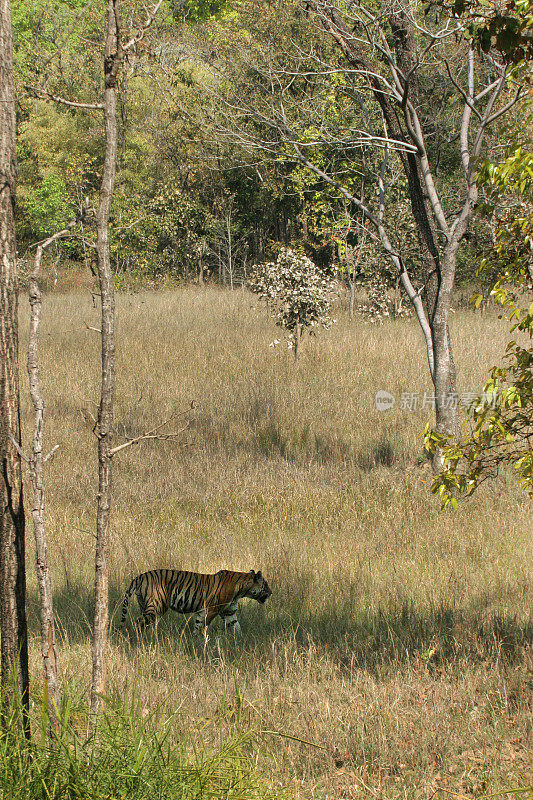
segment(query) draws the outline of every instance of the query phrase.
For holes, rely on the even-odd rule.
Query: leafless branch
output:
[[[379,225],[379,220],[370,210],[366,205],[359,200],[353,193],[348,190],[338,181],[333,178],[322,170],[303,154],[298,143],[292,141],[293,149],[299,161],[311,171],[320,177],[327,183],[337,189],[341,195],[354,204],[358,209],[362,211],[366,218],[370,220],[376,227]]]
[[[57,240],[71,236],[71,231],[80,221],[80,219],[76,218],[68,223],[66,227],[44,240],[33,245],[37,247],[35,258],[33,271],[32,272],[35,277],[37,277],[39,272],[43,252],[46,249]]]
[[[87,423],[92,429],[93,434],[97,425],[97,420],[95,416],[86,408],[81,408],[80,411],[81,415]]]
[[[462,96],[466,104],[481,122],[482,118],[482,115],[475,106],[475,101],[479,99],[482,94],[474,98],[468,95],[454,77],[449,64],[448,59],[444,59],[444,64],[450,79],[453,85]]]
[[[509,110],[521,100],[525,98],[529,93],[529,89],[522,89],[522,87],[519,87],[514,98],[495,112],[489,116],[486,121],[486,126],[490,125]]]
[[[24,462],[29,464],[31,459],[27,456],[25,454],[21,448],[19,444],[11,434],[9,434],[9,438],[12,443],[17,451],[17,452],[21,458]]]
[[[135,35],[125,44],[122,47],[123,52],[125,53],[135,47],[136,44],[141,40],[148,29],[152,24],[162,4],[163,0],[158,0],[150,12],[145,8],[147,16],[144,22]]]
[[[152,429],[136,437],[129,439],[125,442],[109,450],[108,456],[111,457],[127,448],[147,440],[152,440],[165,441],[169,439],[175,438],[185,431],[188,427],[188,423],[182,428],[176,431],[168,432],[161,432],[161,429],[175,419],[188,413],[189,410],[172,415],[156,426]],[[191,409],[195,406],[191,403]]]
[[[43,459],[43,464],[46,464],[54,455],[61,445],[57,444],[56,444],[52,449]]]
[[[33,97],[43,100],[57,103],[78,109],[95,110],[104,110],[104,103],[86,103],[68,100],[59,96],[53,94],[44,89],[35,87],[25,86],[25,90]]]

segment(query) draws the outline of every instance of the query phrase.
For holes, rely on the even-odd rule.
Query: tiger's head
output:
[[[263,604],[271,596],[272,592],[266,580],[262,575],[261,571],[255,572],[254,569],[244,575],[243,586],[244,596],[254,599]]]

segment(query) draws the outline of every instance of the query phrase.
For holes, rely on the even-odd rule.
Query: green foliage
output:
[[[228,3],[228,0],[168,0],[171,11],[174,17],[179,20],[184,18],[190,21],[204,21],[223,12]]]
[[[75,216],[75,207],[68,196],[66,184],[61,177],[52,173],[45,176],[40,185],[26,193],[21,204],[21,223],[38,239],[43,239],[65,226],[67,222]]]
[[[100,136],[94,136],[94,129],[88,115],[72,113],[54,105],[39,102],[34,104],[30,114],[27,107],[20,121],[17,145],[19,168],[16,216],[18,242],[20,251],[60,229],[86,205],[86,200],[96,204],[101,164]],[[60,243],[59,248],[73,258],[79,257],[80,243],[72,241]]]
[[[427,9],[435,9],[439,12],[450,12],[466,21],[469,32],[481,51],[487,53],[492,47],[498,50],[509,60],[516,63],[533,58],[533,0],[507,0],[497,3],[480,0],[446,0],[445,2],[430,0],[427,4]]]
[[[218,243],[225,224],[222,198],[228,194],[235,198],[232,221],[232,235],[241,241],[240,263],[262,257],[272,241],[284,241],[299,209],[299,200],[286,189],[286,175],[279,165],[264,164],[260,171],[239,163],[242,156],[217,142],[215,162],[209,133],[202,124],[199,95],[207,77],[200,60],[171,62],[173,68],[162,76],[150,55],[152,47],[159,47],[162,39],[173,53],[183,27],[183,14],[179,25],[168,16],[142,39],[147,52],[138,54],[141,67],[118,86],[120,142],[117,188],[113,203],[111,241],[114,270],[119,283],[129,284],[128,273],[137,281],[196,277],[201,267],[205,275],[217,275],[219,264]],[[49,232],[62,216],[46,206],[42,197],[48,181],[63,187],[64,205],[78,210],[88,198],[91,205],[96,206],[103,156],[102,124],[99,113],[73,109],[24,97],[24,85],[41,85],[45,75],[47,89],[73,100],[98,102],[101,90],[98,14],[81,14],[68,2],[40,2],[34,7],[22,0],[16,29],[18,94],[22,101],[19,123],[19,176],[17,218],[19,244],[22,250]],[[230,8],[227,3],[183,3],[189,35],[193,35],[197,18]],[[74,259],[84,257],[79,245],[72,243],[60,245]],[[172,102],[163,94],[154,96],[154,78],[172,92]],[[94,47],[80,47],[80,39],[94,42]]]
[[[306,157],[374,208],[381,153],[361,142],[361,130],[381,131],[381,118],[359,74],[343,69],[343,55],[296,2],[265,4],[257,0],[172,0],[164,15],[147,31],[135,60],[118,86],[120,145],[117,191],[113,206],[112,248],[116,274],[175,279],[196,276],[200,263],[213,276],[224,271],[219,244],[225,221],[220,197],[233,196],[232,238],[239,241],[239,267],[266,259],[282,245],[303,249],[320,266],[342,263],[336,227],[343,200],[337,189],[299,163],[292,148],[268,127],[247,118],[242,97],[270,116],[272,86],[265,68],[265,56],[290,77],[290,87],[279,87],[288,123]],[[101,59],[102,7],[75,0],[19,0],[14,6],[19,113],[19,188],[18,235],[22,249],[38,239],[61,219],[61,209],[43,198],[50,175],[57,188],[64,183],[64,204],[78,210],[87,196],[95,206],[102,162],[102,126],[99,112],[75,110],[30,98],[24,87],[39,86],[72,100],[94,102],[101,99],[102,79]],[[432,69],[420,69],[420,89],[425,102],[443,89],[443,105],[434,121],[428,122],[430,158],[439,164],[439,183],[450,188],[442,193],[453,204],[462,171],[449,131],[454,129],[456,110],[447,76]],[[392,154],[386,224],[396,247],[416,270],[417,250],[406,188],[399,172],[397,155]],[[261,160],[220,132],[219,121],[223,130],[236,126],[264,138],[273,151]],[[373,297],[375,285],[392,284],[383,258],[364,259],[365,279]],[[143,9],[132,0],[123,0],[122,16],[133,29],[143,20]],[[81,256],[73,244],[63,245],[74,258]],[[465,275],[469,275],[470,254],[463,261]],[[331,70],[317,70],[317,63],[331,64]]]
[[[91,101],[91,95],[101,87],[101,73],[100,46],[103,17],[100,4],[88,4],[82,0],[18,0],[12,6],[14,35],[15,77],[19,98],[32,91],[32,87],[39,87],[45,84],[48,91],[72,99]]]
[[[533,249],[533,153],[527,152],[520,146],[515,149],[501,164],[485,163],[480,173],[479,179],[487,188],[493,201],[486,204],[485,209],[486,214],[497,214],[497,225],[492,257],[497,259],[500,277],[494,288],[493,293],[496,301],[507,305],[509,298],[505,285],[510,282],[516,285],[523,285],[531,276],[531,253]],[[480,267],[481,271],[490,266],[490,257],[483,260]],[[504,197],[508,200],[499,210],[498,203]]]
[[[122,191],[117,194],[114,216],[111,232],[111,249],[116,272],[133,271],[150,278],[157,278],[163,275],[176,278],[195,268],[208,215],[208,211],[183,191],[176,183],[172,181],[161,186],[154,197],[150,200]]]

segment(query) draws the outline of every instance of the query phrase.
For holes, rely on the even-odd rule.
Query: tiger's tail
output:
[[[128,606],[132,596],[136,590],[137,582],[137,578],[134,578],[131,582],[124,596],[122,607],[122,611],[120,624],[120,628],[124,627],[127,615]]]

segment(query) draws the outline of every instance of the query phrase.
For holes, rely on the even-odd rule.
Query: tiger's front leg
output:
[[[235,601],[229,605],[220,612],[220,615],[224,622],[226,631],[231,630],[235,636],[241,634],[241,628],[237,617],[238,603]]]
[[[207,629],[210,623],[214,618],[218,612],[212,609],[206,608],[197,613],[195,619],[193,630],[194,633],[198,633],[202,629],[207,638]]]

